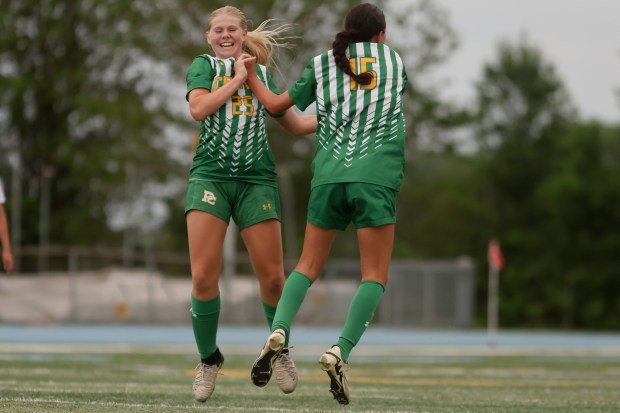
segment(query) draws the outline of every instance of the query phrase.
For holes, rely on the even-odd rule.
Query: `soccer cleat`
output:
[[[274,364],[282,352],[285,341],[285,332],[281,329],[276,329],[269,337],[257,359],[255,361],[252,367],[251,373],[251,377],[253,384],[259,387],[264,387],[269,381],[271,377]]]
[[[335,399],[341,404],[345,405],[349,403],[349,389],[345,369],[348,369],[348,364],[344,363],[341,356],[341,349],[337,346],[333,346],[332,348],[322,355],[319,361],[322,370],[326,371],[330,379],[330,391]]]
[[[207,364],[202,362],[196,367],[197,373],[193,383],[193,391],[196,400],[200,402],[204,402],[210,398],[215,388],[215,383],[219,370],[221,369],[224,362],[224,358],[218,349],[216,353],[219,355],[219,360],[217,360],[215,364]]]
[[[273,366],[275,373],[276,381],[281,390],[286,394],[291,393],[295,390],[298,379],[296,366],[291,357],[288,349],[283,349],[279,356],[276,359]]]

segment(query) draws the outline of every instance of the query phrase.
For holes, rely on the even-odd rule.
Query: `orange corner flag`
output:
[[[505,265],[505,261],[501,251],[499,242],[495,239],[489,240],[488,251],[488,261],[490,266],[494,269],[498,270],[502,270]]]

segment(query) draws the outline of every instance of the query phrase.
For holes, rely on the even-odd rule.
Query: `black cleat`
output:
[[[321,367],[328,375],[330,379],[330,391],[335,399],[341,404],[345,405],[349,404],[349,391],[347,378],[345,372],[349,364],[342,362],[341,351],[338,346],[333,346],[332,348],[322,355],[319,361]]]
[[[267,385],[272,375],[274,363],[281,353],[284,347],[285,339],[285,332],[281,329],[276,329],[269,337],[257,359],[255,361],[252,367],[251,373],[251,377],[253,384],[259,387],[263,387]]]

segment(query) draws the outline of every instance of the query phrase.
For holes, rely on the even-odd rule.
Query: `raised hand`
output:
[[[241,62],[245,65],[245,69],[248,77],[251,77],[256,76],[256,70],[255,66],[256,62],[256,58],[246,53],[242,53],[236,61],[235,64],[235,70],[237,70],[237,63],[241,63]]]
[[[245,82],[248,76],[248,74],[244,60],[240,57],[238,58],[237,58],[234,64],[234,78],[241,80],[243,82]]]

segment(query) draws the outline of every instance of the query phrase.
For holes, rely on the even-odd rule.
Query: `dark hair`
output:
[[[362,3],[352,8],[345,17],[344,28],[345,29],[336,34],[335,39],[332,45],[334,57],[337,67],[350,76],[359,83],[364,85],[369,84],[372,80],[372,75],[367,72],[359,74],[354,74],[346,55],[346,51],[351,43],[362,42],[368,42],[374,35],[385,31],[386,26],[385,17],[381,9],[374,5],[367,3]]]

